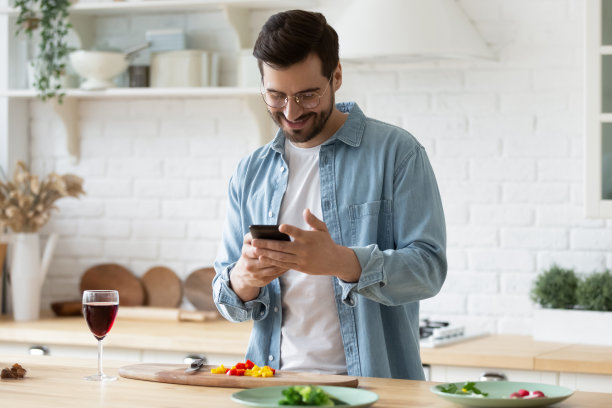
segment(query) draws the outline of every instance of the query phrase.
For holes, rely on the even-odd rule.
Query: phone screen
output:
[[[261,239],[265,239],[286,241],[290,241],[290,237],[286,234],[282,233],[278,230],[278,225],[251,225],[249,228],[253,238]]]

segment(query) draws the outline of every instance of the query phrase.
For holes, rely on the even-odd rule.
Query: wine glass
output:
[[[119,301],[119,293],[115,290],[87,290],[83,292],[82,306],[83,304],[83,314],[91,332],[98,341],[98,374],[85,377],[86,380],[97,381],[109,381],[116,380],[116,377],[104,375],[102,368],[102,341],[111,329],[113,325],[118,311]]]

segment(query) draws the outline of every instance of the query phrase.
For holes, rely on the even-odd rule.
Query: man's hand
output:
[[[294,239],[290,242],[253,239],[252,245],[254,255],[258,256],[261,263],[286,270],[293,269],[307,274],[336,276],[346,282],[357,282],[361,274],[361,267],[355,254],[351,249],[338,245],[333,241],[325,223],[312,214],[308,208],[304,212],[304,219],[312,229],[308,231],[284,223],[279,227],[280,231],[289,235]]]
[[[255,299],[259,294],[260,288],[265,286],[270,282],[287,271],[287,268],[284,268],[260,261],[255,253],[255,249],[252,245],[252,238],[249,232],[244,237],[241,256],[232,270],[230,274],[230,283],[233,290],[243,302]]]

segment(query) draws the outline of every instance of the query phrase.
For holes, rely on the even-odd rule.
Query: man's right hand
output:
[[[269,265],[260,261],[257,255],[255,255],[255,248],[251,245],[252,237],[248,232],[244,237],[241,255],[236,264],[230,273],[230,283],[231,287],[240,299],[245,302],[255,299],[259,295],[260,289],[287,271],[286,269],[275,266]]]

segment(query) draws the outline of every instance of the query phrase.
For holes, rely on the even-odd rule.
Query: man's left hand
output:
[[[336,276],[346,282],[357,282],[361,274],[361,267],[355,253],[349,248],[337,244],[333,241],[325,223],[306,209],[303,217],[312,230],[304,230],[288,224],[281,224],[278,230],[293,237],[292,242],[256,239],[251,242],[255,250],[255,254],[259,256],[260,262],[313,275],[327,275]]]

